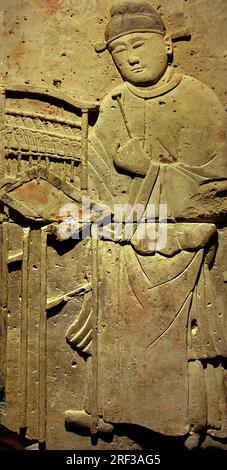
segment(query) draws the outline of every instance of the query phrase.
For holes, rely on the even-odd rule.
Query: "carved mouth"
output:
[[[132,71],[133,72],[134,72],[138,73],[143,71],[144,69],[140,67],[135,67],[137,68],[133,68]]]

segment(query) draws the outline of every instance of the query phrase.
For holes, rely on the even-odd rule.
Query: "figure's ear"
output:
[[[166,35],[164,39],[165,41],[167,53],[170,63],[173,59],[173,44],[172,39],[170,35]]]
[[[96,42],[94,45],[94,50],[95,48],[96,53],[101,53],[107,50],[107,46],[105,42],[99,43],[100,42]]]

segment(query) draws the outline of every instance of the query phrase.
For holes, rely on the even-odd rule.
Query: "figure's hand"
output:
[[[69,328],[66,333],[66,338],[69,343],[77,349],[84,353],[84,354],[91,355],[92,351],[92,294],[91,292],[85,295],[83,304],[81,309],[72,325]]]
[[[116,166],[131,174],[139,176],[144,176],[146,175],[150,165],[150,160],[144,150],[141,143],[138,139],[134,137],[133,139],[128,140],[126,144],[122,146],[120,146],[116,155],[114,158],[114,162]]]

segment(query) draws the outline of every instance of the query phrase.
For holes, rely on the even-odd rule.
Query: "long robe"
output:
[[[221,356],[226,356],[226,348],[223,326],[212,290],[212,263],[208,254],[217,243],[217,235],[214,223],[223,213],[222,200],[218,194],[227,177],[227,165],[224,129],[224,112],[219,102],[211,90],[193,78],[169,71],[162,83],[149,92],[125,83],[105,97],[89,145],[89,194],[92,200],[108,205],[115,214],[115,204],[155,204],[158,218],[160,204],[167,204],[168,232],[166,245],[160,248],[157,243],[150,249],[144,240],[138,240],[135,233],[127,245],[101,239],[97,244],[98,314],[98,381],[98,415],[108,422],[137,424],[167,435],[184,435],[191,429],[201,429],[208,425],[217,429],[222,427],[221,402],[218,396],[207,399],[207,379],[215,387],[214,371],[204,372],[203,362]],[[208,416],[208,400],[210,409],[217,409],[212,423]],[[73,342],[75,326],[70,328],[69,337]],[[88,398],[85,411],[92,413]],[[209,197],[212,188],[214,198]],[[87,304],[89,309],[91,298]]]

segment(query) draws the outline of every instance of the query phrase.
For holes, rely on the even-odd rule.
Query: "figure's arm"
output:
[[[210,88],[196,80],[188,76],[188,94],[191,93],[191,100],[189,112],[189,116],[182,125],[182,129],[180,133],[179,142],[179,148],[182,158],[181,165],[195,174],[204,178],[216,180],[222,178],[227,179],[227,146],[226,123],[226,118],[224,109],[218,98]]]

